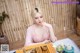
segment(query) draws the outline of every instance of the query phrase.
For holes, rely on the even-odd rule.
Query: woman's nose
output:
[[[39,18],[39,21],[41,21],[41,18]]]

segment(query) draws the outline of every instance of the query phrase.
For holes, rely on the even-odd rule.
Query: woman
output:
[[[42,17],[40,10],[39,12],[38,8],[35,8],[33,12],[32,11],[32,15],[34,23],[34,24],[29,27],[28,27],[26,35],[26,39],[25,46],[33,45],[41,43],[47,43],[51,41],[53,42],[57,40],[57,39],[54,34],[53,32],[53,28],[52,28],[51,24],[49,24],[43,21],[43,15]]]

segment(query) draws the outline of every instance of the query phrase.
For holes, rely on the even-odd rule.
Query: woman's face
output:
[[[39,25],[42,25],[43,21],[43,17],[40,13],[36,13],[34,17],[34,22]]]

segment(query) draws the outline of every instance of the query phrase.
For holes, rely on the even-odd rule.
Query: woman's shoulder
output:
[[[52,25],[48,23],[44,22],[44,25],[50,28],[52,28]]]
[[[31,25],[26,29],[32,31],[34,27],[34,25]]]

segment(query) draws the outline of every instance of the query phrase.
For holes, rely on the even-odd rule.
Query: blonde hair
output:
[[[32,8],[31,15],[33,17],[35,17],[35,14],[38,13],[42,14],[40,9],[38,8],[34,8],[33,10]]]

